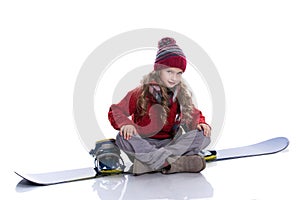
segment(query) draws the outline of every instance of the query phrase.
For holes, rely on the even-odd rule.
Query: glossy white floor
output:
[[[298,190],[300,141],[299,126],[300,101],[299,88],[299,68],[300,36],[299,23],[300,15],[298,2],[290,0],[282,1],[192,1],[155,1],[143,2],[130,0],[128,1],[93,1],[53,1],[46,3],[39,1],[1,1],[0,6],[1,34],[0,41],[0,123],[0,171],[1,199],[20,199],[24,200],[57,199],[181,199],[244,199],[249,200],[300,199]],[[157,27],[176,31],[197,42],[207,53],[213,61],[223,82],[226,98],[226,117],[220,138],[215,147],[219,149],[240,146],[254,143],[277,136],[287,137],[290,141],[290,146],[283,152],[272,155],[211,163],[201,174],[176,174],[167,176],[159,174],[137,176],[115,176],[44,187],[31,187],[24,185],[14,171],[37,172],[63,170],[93,166],[93,161],[81,143],[76,132],[73,113],[73,94],[75,82],[83,62],[96,47],[112,37],[123,32],[146,27]],[[209,94],[196,92],[198,103],[209,121],[218,111],[209,109],[205,102],[209,102]],[[188,79],[191,86],[199,84],[193,79]],[[107,116],[99,112],[97,103],[94,110],[98,114]],[[159,10],[161,14],[154,14]]]
[[[297,185],[293,182],[299,177],[299,164],[295,160],[299,151],[293,136],[291,136],[292,141],[288,149],[280,153],[266,156],[257,157],[210,163],[204,171],[198,174],[186,173],[170,175],[154,174],[143,175],[141,176],[119,175],[57,185],[47,186],[34,186],[28,185],[13,173],[11,169],[6,169],[2,176],[2,186],[5,196],[14,199],[34,199],[75,198],[102,199],[298,199]],[[78,156],[70,156],[69,164],[65,164],[63,156],[57,156],[61,161],[55,164],[50,164],[48,159],[40,157],[38,162],[32,160],[23,166],[33,166],[35,172],[42,172],[46,168],[53,170],[61,170],[56,166],[62,166],[69,167],[73,163],[80,163],[79,167],[84,165],[84,159],[80,160],[82,153],[74,151]],[[59,151],[54,150],[50,153],[60,155]],[[90,158],[86,157],[85,166],[92,164],[87,162]],[[20,156],[25,155],[20,152],[16,159]],[[68,148],[74,148],[71,144]],[[23,165],[20,162],[19,167]]]

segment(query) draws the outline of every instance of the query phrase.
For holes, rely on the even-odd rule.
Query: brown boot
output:
[[[150,167],[136,159],[134,159],[132,174],[133,172],[133,175],[141,175],[147,173],[153,172],[153,171]]]
[[[169,174],[181,172],[190,172],[197,173],[203,170],[206,166],[206,162],[202,156],[198,155],[189,155],[191,156],[187,156],[169,157],[168,160],[169,164],[170,162],[170,166],[162,169],[162,173],[165,174]]]

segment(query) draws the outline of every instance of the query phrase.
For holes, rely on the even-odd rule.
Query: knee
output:
[[[119,132],[116,137],[116,145],[122,150],[126,152],[132,152],[134,151],[132,143],[132,139],[128,140],[124,139],[124,138]]]
[[[124,150],[124,148],[126,145],[126,143],[125,145],[126,141],[120,134],[119,132],[116,137],[116,144],[120,149]]]
[[[206,147],[210,144],[211,140],[211,138],[207,136],[205,136],[203,131],[201,130],[197,130],[199,129],[192,131],[194,133],[195,139],[200,145],[200,146],[202,149]]]
[[[201,144],[201,148],[203,149],[208,146],[211,142],[211,137],[209,136],[205,136],[203,131],[201,130],[199,135],[200,135]]]

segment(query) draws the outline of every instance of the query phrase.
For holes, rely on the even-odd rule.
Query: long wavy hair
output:
[[[150,84],[154,82],[155,83],[159,85],[161,92],[161,105],[163,109],[161,116],[162,121],[165,122],[170,110],[168,106],[169,98],[170,98],[167,92],[168,88],[164,86],[160,78],[160,70],[156,70],[158,71],[153,71],[148,74],[141,79],[141,85],[142,91],[137,101],[137,111],[136,115],[141,117],[145,115],[147,112],[147,108],[149,99],[146,96],[151,95],[149,91]],[[179,103],[181,111],[182,118],[180,122],[185,123],[191,122],[192,118],[191,114],[194,106],[192,102],[192,94],[182,79],[181,81],[176,87],[178,92],[176,98]]]

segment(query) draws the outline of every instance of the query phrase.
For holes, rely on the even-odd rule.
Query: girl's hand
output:
[[[136,128],[132,125],[125,125],[121,127],[120,131],[121,137],[122,135],[124,139],[127,140],[131,139],[131,138],[133,134],[137,134]]]
[[[211,129],[209,125],[205,124],[198,124],[197,127],[197,129],[202,130],[204,134],[204,136],[209,137],[210,137],[211,133]]]

